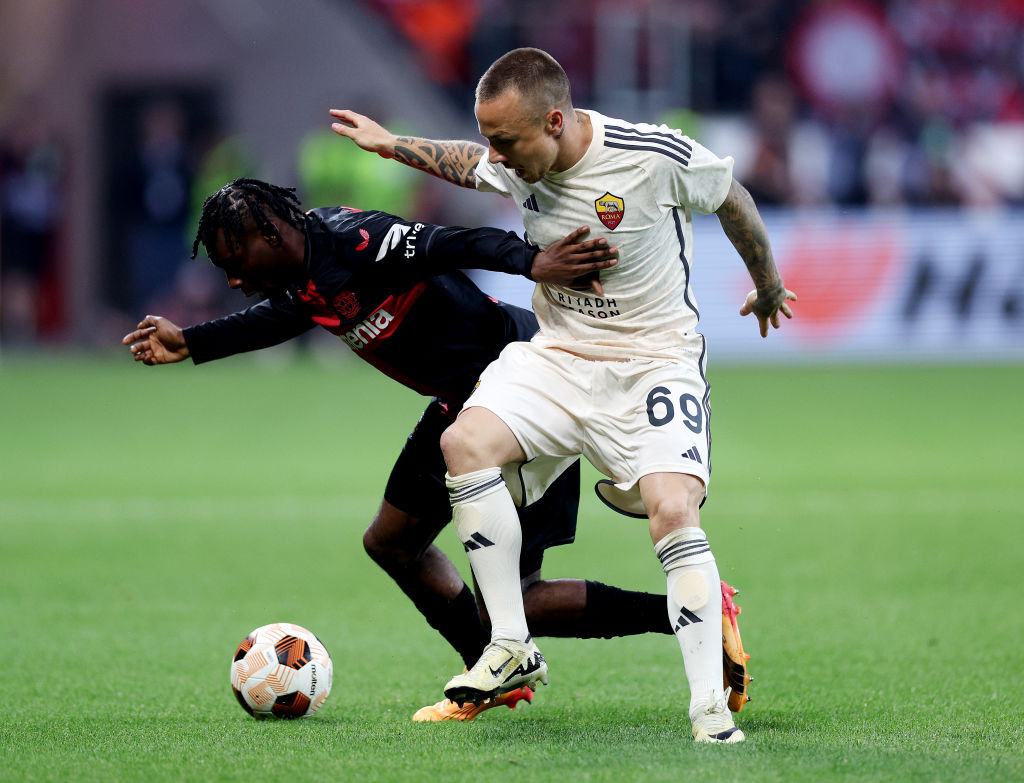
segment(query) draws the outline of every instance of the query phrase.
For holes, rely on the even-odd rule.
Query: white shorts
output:
[[[510,491],[532,503],[575,456],[583,455],[611,481],[600,481],[595,489],[602,500],[617,511],[632,516],[647,517],[636,482],[643,476],[659,472],[691,474],[702,481],[707,491],[710,474],[709,386],[705,377],[706,352],[693,362],[643,360],[594,361],[532,343],[510,343],[482,375],[478,386],[463,407],[486,407],[504,421],[516,436],[528,462],[504,471],[507,483],[519,470],[520,486],[510,483]]]

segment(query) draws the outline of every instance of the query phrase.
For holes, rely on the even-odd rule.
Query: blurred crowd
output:
[[[618,0],[614,2],[526,0],[367,0],[367,4],[392,20],[414,46],[425,69],[469,112],[474,82],[495,57],[515,46],[534,45],[555,53],[571,77],[576,105],[612,109],[601,89],[604,63],[634,72],[633,87],[641,92],[672,66],[667,59],[684,56],[688,64],[654,115],[642,114],[626,118],[682,124],[719,153],[736,156],[737,172],[761,203],[784,205],[984,205],[1022,202],[1024,188],[1024,0],[810,0]],[[669,27],[677,28],[675,52],[659,52],[651,43]],[[615,35],[615,28],[629,28],[629,36]],[[601,48],[611,40],[618,48]]]
[[[198,262],[190,260],[203,200],[234,177],[268,177],[242,137],[213,133],[196,119],[205,109],[172,90],[158,88],[124,102],[109,120],[116,130],[109,134],[102,191],[105,201],[102,263],[103,319],[94,332],[98,344],[109,344],[111,336],[149,313],[161,314],[182,325],[213,318],[249,304],[240,293],[225,287],[223,274],[205,261],[205,249],[198,247]],[[37,105],[27,102],[0,131],[0,343],[9,350],[29,347],[41,340],[63,340],[67,323],[67,181],[70,165],[60,136]],[[329,131],[325,126],[310,129],[295,151],[295,179],[281,184],[296,185],[305,206],[341,204],[380,209],[398,214],[417,215],[423,177],[412,170],[366,154]]]
[[[52,323],[60,247],[61,230],[65,207],[62,188],[66,169],[63,150],[53,130],[43,119],[36,106],[26,104],[3,130],[0,140],[0,337],[17,342],[31,342],[38,336],[40,323]]]
[[[516,46],[533,45],[552,52],[570,73],[576,105],[683,128],[718,153],[734,155],[737,176],[763,206],[967,206],[1020,205],[1024,199],[1024,0],[616,0],[362,0],[361,5],[405,41],[416,64],[464,115],[471,133],[474,81],[494,58]],[[132,104],[126,132],[105,176],[107,226],[121,238],[107,249],[104,288],[111,310],[140,316],[153,309],[188,322],[223,312],[230,295],[209,265],[188,263],[201,199],[234,176],[263,173],[240,137],[226,137],[193,121],[207,110],[158,89]],[[32,342],[60,331],[68,160],[60,135],[30,101],[0,118],[0,341],[7,345]],[[295,180],[307,206],[341,203],[378,208],[431,220],[450,220],[424,176],[358,151],[317,126],[295,152]],[[401,123],[369,107],[358,107],[400,130]]]

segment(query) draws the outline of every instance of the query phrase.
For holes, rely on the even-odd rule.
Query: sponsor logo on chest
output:
[[[592,296],[582,296],[572,295],[557,291],[550,291],[547,296],[552,302],[562,307],[573,310],[593,318],[603,319],[618,316],[621,312],[615,299]]]
[[[340,335],[343,340],[354,350],[358,351],[364,348],[384,331],[394,321],[394,316],[388,312],[383,307],[374,312],[351,330]]]

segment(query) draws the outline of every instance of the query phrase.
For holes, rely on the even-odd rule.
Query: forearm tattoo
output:
[[[413,137],[397,137],[395,147],[395,159],[405,164],[466,188],[475,188],[476,183],[474,171],[477,164],[486,152],[486,148],[479,144],[467,141],[436,141]]]
[[[784,300],[785,289],[774,262],[771,246],[764,224],[748,191],[741,185],[734,181],[725,201],[716,213],[727,236],[742,258],[761,298],[777,300],[777,304]]]

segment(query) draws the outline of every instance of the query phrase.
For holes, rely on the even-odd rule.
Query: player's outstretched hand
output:
[[[603,296],[603,288],[596,273],[617,264],[617,247],[609,247],[605,238],[581,241],[582,237],[589,232],[589,227],[583,226],[552,244],[545,250],[535,256],[530,275],[533,281],[566,286],[585,290],[589,287],[597,296]]]
[[[122,343],[129,347],[135,361],[140,361],[147,365],[154,365],[172,363],[182,361],[190,355],[181,329],[172,322],[160,316],[147,315],[138,325],[137,329],[124,336]]]
[[[786,301],[797,301],[797,295],[784,287],[781,283],[771,292],[759,294],[757,290],[752,291],[748,294],[738,313],[742,316],[754,313],[759,323],[759,327],[762,338],[767,338],[769,322],[773,328],[778,329],[780,325],[779,311],[789,319],[794,316]]]
[[[349,138],[364,150],[375,152],[385,158],[394,158],[395,136],[372,119],[347,109],[331,109],[329,112],[331,116],[340,121],[332,123],[332,130],[339,135]]]

